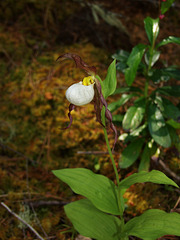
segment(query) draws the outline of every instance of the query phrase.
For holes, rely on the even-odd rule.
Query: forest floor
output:
[[[76,239],[80,239],[65,215],[63,208],[64,205],[80,197],[74,194],[67,185],[61,182],[52,174],[52,170],[64,168],[83,167],[91,169],[95,172],[103,174],[113,180],[115,176],[108,156],[103,134],[103,129],[97,122],[92,104],[76,109],[73,114],[73,123],[70,129],[62,130],[68,123],[68,102],[65,97],[65,90],[76,80],[80,80],[84,77],[82,72],[75,68],[74,63],[70,61],[56,62],[58,56],[67,52],[72,52],[81,56],[84,61],[97,67],[97,72],[103,79],[106,75],[107,68],[112,61],[112,54],[119,49],[130,51],[135,44],[148,42],[144,29],[144,19],[148,16],[155,18],[159,17],[158,6],[150,1],[133,1],[129,0],[113,1],[96,1],[97,5],[108,14],[113,13],[122,22],[113,26],[102,18],[92,14],[92,3],[76,1],[64,1],[59,5],[54,0],[41,3],[37,1],[19,1],[15,7],[10,0],[1,4],[0,16],[2,20],[0,24],[0,73],[1,83],[0,87],[1,95],[0,128],[0,202],[4,202],[13,212],[17,214],[33,227],[45,239],[71,239],[73,233]],[[125,196],[127,200],[126,215],[127,220],[141,213],[150,208],[159,208],[169,212],[180,208],[178,204],[179,190],[165,186],[147,183],[134,185],[127,191]],[[0,239],[5,240],[38,239],[32,231],[11,214],[1,204],[0,209]],[[157,162],[152,162],[151,168],[161,170],[179,184],[177,179],[172,177],[172,173],[180,175],[180,164],[179,153],[172,147],[162,151],[161,158],[165,164],[165,168]],[[160,25],[159,41],[168,36],[179,36],[180,17],[179,12],[180,6],[178,3],[168,11]],[[160,63],[167,65],[180,65],[180,46],[170,44],[162,48]],[[137,171],[138,163],[127,169],[119,171],[121,179]],[[124,146],[120,141],[115,148],[115,159],[117,163]],[[118,86],[125,86],[124,76],[117,72]],[[143,88],[143,78],[137,77],[136,85]],[[166,236],[160,239],[179,239],[174,236]],[[113,145],[113,133],[109,132],[110,141]],[[112,96],[109,102],[114,101],[117,97]],[[117,127],[118,133],[122,133],[122,129]]]

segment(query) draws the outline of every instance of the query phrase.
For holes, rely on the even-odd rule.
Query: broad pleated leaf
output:
[[[119,164],[121,168],[126,168],[130,166],[136,161],[139,156],[142,146],[144,142],[144,139],[142,138],[138,138],[140,139],[137,139],[129,144],[123,151],[121,156]]]
[[[140,238],[144,240],[155,240],[165,235],[171,235],[180,236],[180,214],[174,212],[170,213],[167,213],[161,210],[155,209],[150,209],[152,210],[148,210],[140,216],[134,218],[129,221],[125,224],[125,236],[135,236]]]
[[[100,240],[117,240],[119,239],[118,235],[118,231],[120,228],[120,222],[119,218],[116,217],[111,215],[106,214],[102,212],[96,208],[94,206],[88,199],[83,199],[78,201],[68,204],[64,207],[66,215],[71,221],[74,227],[81,235],[95,239]]]
[[[120,182],[119,187],[121,189],[127,189],[132,185],[136,183],[153,182],[151,183],[164,184],[171,185],[177,187],[179,186],[174,182],[174,181],[169,178],[163,173],[159,171],[155,170],[150,171],[152,172],[147,172],[143,171],[141,172],[135,173],[124,179]]]
[[[65,169],[57,170],[53,171],[54,175],[56,176],[64,182],[69,185],[74,192],[83,196],[89,199],[95,206],[96,207],[102,211],[116,215],[120,214],[119,213],[119,210],[116,195],[116,186],[111,180],[104,176],[99,174],[96,174],[91,171],[87,169],[81,168],[74,168],[72,169]]]
[[[166,125],[165,121],[161,112],[157,105],[153,103],[151,103],[148,108],[148,123],[149,131],[152,137],[155,141],[157,143],[162,146],[166,148],[171,146],[171,140],[168,129]]]
[[[144,20],[144,24],[147,36],[148,36],[149,41],[151,44],[152,45],[154,40],[156,39],[159,33],[159,19],[153,19],[149,17],[148,17]]]
[[[133,48],[131,53],[128,59],[127,64],[129,66],[125,71],[125,77],[126,83],[129,85],[127,86],[131,86],[135,78],[137,70],[143,56],[145,50],[147,46],[142,44],[139,44],[137,45]]]

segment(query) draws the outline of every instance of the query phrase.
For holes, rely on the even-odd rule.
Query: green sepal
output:
[[[109,96],[113,94],[116,89],[117,82],[116,75],[116,60],[114,60],[110,65],[107,71],[107,73],[106,77],[104,81],[101,81],[101,83],[103,95],[105,99]]]

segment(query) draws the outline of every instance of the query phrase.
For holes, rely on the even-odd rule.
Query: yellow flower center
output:
[[[83,85],[88,86],[94,83],[94,80],[92,76],[87,76],[89,77],[84,77],[82,83]]]

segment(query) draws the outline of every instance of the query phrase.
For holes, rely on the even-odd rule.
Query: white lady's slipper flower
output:
[[[72,85],[67,89],[66,93],[66,97],[68,101],[72,104],[76,106],[80,106],[85,105],[89,103],[93,100],[94,96],[94,81],[92,76],[88,76],[90,77],[85,77],[83,80],[78,83]]]
[[[94,66],[90,66],[81,59],[81,57],[76,54],[69,53],[65,53],[57,58],[57,62],[60,58],[61,60],[66,59],[70,59],[74,60],[75,63],[77,68],[83,69],[86,73],[87,74],[92,76],[85,77],[81,82],[74,84],[67,89],[66,93],[66,97],[69,102],[70,102],[68,116],[70,121],[67,127],[66,127],[62,129],[66,129],[70,127],[72,123],[73,119],[71,113],[75,108],[75,106],[80,106],[85,105],[89,103],[93,100],[94,104],[94,107],[97,121],[104,127],[105,127],[102,122],[101,117],[101,112],[104,106],[105,110],[105,116],[109,126],[114,131],[115,135],[115,137],[113,149],[114,149],[117,139],[117,131],[112,121],[112,116],[110,111],[109,111],[107,103],[103,95],[100,81],[96,78],[96,69]]]

